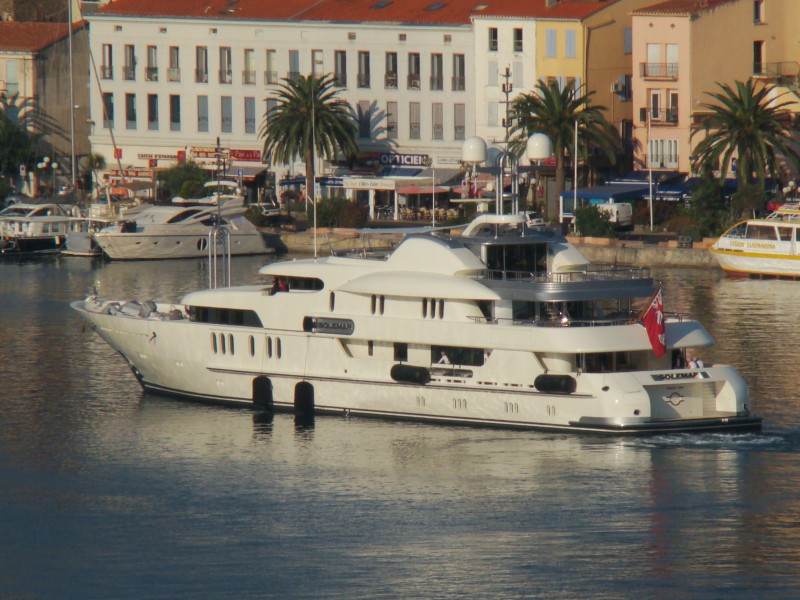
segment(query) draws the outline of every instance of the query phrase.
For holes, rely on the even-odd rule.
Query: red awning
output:
[[[431,194],[433,189],[437,194],[449,191],[450,188],[439,186],[435,187],[429,186],[420,186],[413,185],[401,187],[396,189],[396,193],[404,195],[423,194]]]

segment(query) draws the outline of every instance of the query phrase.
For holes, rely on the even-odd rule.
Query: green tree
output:
[[[794,132],[788,108],[791,103],[788,99],[781,101],[785,94],[774,97],[773,86],[757,84],[752,79],[745,82],[737,81],[732,85],[717,83],[721,91],[708,93],[717,102],[703,104],[702,108],[708,111],[692,129],[691,137],[703,133],[703,139],[697,144],[692,159],[695,171],[719,170],[720,181],[724,181],[735,160],[737,161],[736,174],[739,186],[738,199],[739,208],[745,210],[756,207],[764,198],[764,182],[767,176],[777,177],[780,169],[780,156],[792,164],[796,170],[800,170],[800,159],[792,140]]]
[[[335,87],[334,75],[328,74],[320,77],[302,75],[295,79],[284,78],[275,93],[276,104],[265,114],[259,134],[264,140],[263,154],[274,164],[287,164],[299,157],[304,161],[307,181],[313,186],[315,174],[315,157],[322,156],[328,160],[335,159],[337,152],[348,158],[358,152],[356,140],[356,126],[352,111],[348,103],[338,97],[339,91]]]
[[[203,197],[203,184],[209,180],[209,172],[193,161],[189,161],[179,164],[169,169],[159,172],[158,177],[162,193],[169,199],[179,196],[192,198],[193,197]]]
[[[511,143],[511,150],[521,156],[528,138],[535,133],[544,133],[551,140],[555,160],[556,188],[559,193],[565,190],[567,156],[588,161],[589,150],[598,150],[614,164],[621,147],[615,128],[604,118],[605,107],[592,104],[593,91],[583,94],[571,84],[561,87],[555,82],[547,83],[540,80],[533,92],[521,94],[512,102],[511,115],[516,125]],[[573,156],[575,152],[574,146],[576,121],[578,129],[578,157]]]
[[[83,179],[93,182],[93,189],[96,190],[100,187],[98,172],[104,170],[107,165],[105,157],[101,153],[91,152],[82,158],[79,163],[79,168],[81,172]]]
[[[24,165],[30,174],[42,156],[38,149],[43,135],[31,131],[33,110],[26,103],[20,106],[17,102],[19,95],[8,96],[0,93],[0,175],[12,182],[19,172],[20,165]]]

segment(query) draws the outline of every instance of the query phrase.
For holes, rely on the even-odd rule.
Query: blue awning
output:
[[[385,166],[377,173],[377,177],[414,177],[418,175],[422,169],[418,167],[387,166]]]
[[[561,192],[560,197],[566,200],[570,200],[574,197],[583,200],[588,200],[590,204],[595,204],[613,202],[631,202],[639,199],[648,194],[649,188],[649,184],[633,183],[618,183],[584,188],[579,188],[575,193],[572,190]]]

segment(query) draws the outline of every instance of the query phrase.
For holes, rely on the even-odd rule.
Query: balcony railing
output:
[[[129,66],[123,66],[123,79],[129,81],[135,81],[135,67]]]
[[[254,85],[256,82],[256,70],[242,70],[242,83],[245,85]]]
[[[430,76],[430,89],[434,91],[439,91],[443,90],[443,76]]]
[[[360,88],[370,88],[370,75],[367,73],[359,73],[357,79],[357,86]]]
[[[398,85],[398,79],[396,73],[387,73],[385,77],[385,89],[397,89]]]
[[[232,70],[225,68],[219,70],[219,83],[226,84],[232,84]]]
[[[407,77],[407,85],[408,89],[415,90],[420,90],[420,74],[409,74]]]
[[[458,141],[463,140],[465,140],[465,127],[461,125],[457,125],[455,126],[454,135],[454,139]]]
[[[335,85],[338,87],[347,88],[347,76],[346,72],[339,72],[334,75]]]
[[[180,82],[181,79],[180,74],[180,68],[173,67],[168,69],[168,81],[173,82]]]
[[[273,70],[264,70],[264,83],[267,85],[274,84],[278,83],[278,72]]]
[[[109,66],[101,66],[100,71],[100,75],[101,79],[108,80],[113,80],[113,68]]]
[[[674,80],[678,78],[678,63],[640,63],[640,74],[643,78],[658,79],[663,79]]]
[[[782,85],[797,85],[800,75],[800,64],[793,61],[783,61],[785,62],[758,63],[754,63],[753,68],[753,75],[757,77],[765,78],[773,80]]]
[[[420,139],[420,131],[421,131],[419,123],[411,123],[410,126],[410,139],[414,139],[416,140]]]
[[[465,76],[452,76],[452,91],[465,91]]]
[[[158,81],[158,67],[145,67],[145,77],[147,81],[154,81],[154,82]]]
[[[289,71],[287,75],[288,79],[294,82],[298,81],[300,77],[300,72],[298,71]]]
[[[208,71],[205,69],[195,69],[195,81],[198,83],[208,83]]]
[[[651,110],[653,124],[677,124],[679,115],[677,108],[669,108],[665,109]]]

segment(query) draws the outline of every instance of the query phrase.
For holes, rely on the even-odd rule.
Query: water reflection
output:
[[[665,310],[697,314],[719,343],[704,359],[735,364],[748,380],[756,410],[765,417],[764,432],[745,435],[677,435],[627,439],[432,426],[330,416],[302,424],[293,416],[193,404],[143,394],[126,365],[67,308],[67,301],[85,296],[98,281],[102,295],[179,299],[182,293],[208,284],[204,261],[173,261],[155,264],[55,260],[0,263],[0,490],[0,596],[72,597],[163,598],[199,597],[322,598],[724,597],[791,594],[800,584],[800,477],[796,371],[791,341],[797,283],[735,281],[706,270],[663,270]],[[263,259],[234,259],[236,281],[255,282]]]

